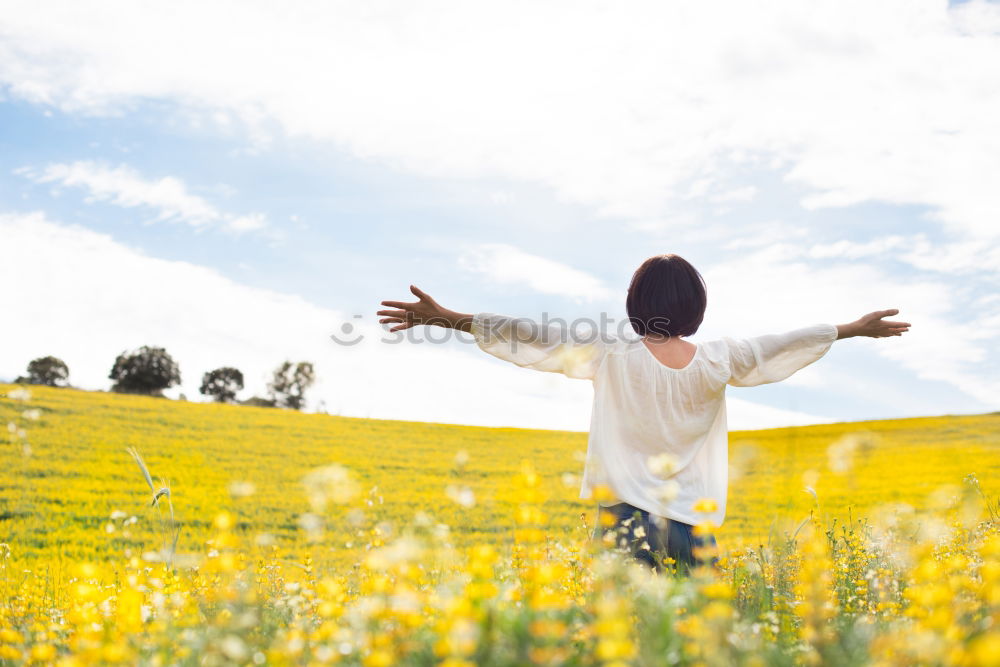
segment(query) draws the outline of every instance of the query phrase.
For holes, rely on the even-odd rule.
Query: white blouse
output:
[[[838,336],[837,326],[823,323],[782,334],[743,339],[724,338],[699,344],[690,363],[677,370],[660,363],[640,338],[613,338],[605,334],[585,337],[559,326],[545,327],[527,319],[481,313],[474,315],[471,330],[480,348],[496,357],[525,367],[593,381],[594,396],[586,462],[579,498],[591,498],[595,489],[604,485],[613,497],[656,515],[695,525],[706,519],[720,526],[725,516],[728,476],[728,434],[725,401],[725,385],[750,386],[780,381],[823,356]],[[718,508],[712,513],[694,512],[693,505],[701,498],[715,499]]]

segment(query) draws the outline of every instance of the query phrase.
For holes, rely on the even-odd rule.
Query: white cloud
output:
[[[735,236],[729,228],[721,231],[727,236],[719,241],[724,241],[723,246],[726,250],[756,249],[772,245],[793,242],[799,242],[808,235],[808,230],[800,225],[792,225],[776,219],[763,222],[741,226],[740,234]]]
[[[552,0],[532,3],[336,2],[301,5],[292,14],[279,4],[260,2],[85,3],[6,1],[0,41],[0,78],[11,96],[72,111],[105,114],[126,112],[146,100],[169,100],[229,132],[238,119],[258,138],[275,125],[291,135],[328,141],[355,154],[433,176],[502,176],[550,186],[562,197],[589,205],[603,213],[643,221],[663,219],[674,201],[691,195],[718,198],[739,190],[732,173],[775,168],[805,192],[806,207],[840,206],[870,200],[928,206],[934,217],[960,233],[997,237],[1000,190],[993,181],[1000,168],[1000,93],[994,64],[1000,60],[1000,5],[976,0],[951,9],[941,0],[787,0],[762,6],[737,0],[690,3],[637,2],[622,6]]]
[[[759,190],[754,186],[744,186],[727,191],[722,192],[712,197],[713,202],[721,203],[744,202],[753,200],[756,196]]]
[[[835,345],[859,348],[884,358],[921,379],[946,382],[976,401],[968,409],[995,409],[1000,392],[1000,369],[992,352],[1000,346],[1000,300],[982,299],[980,289],[969,289],[941,274],[930,273],[911,275],[881,267],[879,263],[845,262],[842,258],[879,249],[894,253],[897,242],[880,241],[871,246],[835,246],[837,253],[824,250],[823,255],[840,261],[819,262],[811,257],[813,249],[786,243],[751,251],[736,259],[713,265],[703,272],[709,287],[710,305],[704,331],[705,336],[728,334],[755,335],[792,329],[818,322],[843,324],[871,311],[898,307],[898,318],[913,324],[911,331],[899,338],[847,340]],[[791,383],[816,387],[818,374],[825,374],[823,361],[807,376]],[[919,386],[901,386],[897,391],[919,391]],[[726,322],[726,330],[715,323]]]
[[[888,251],[896,249],[906,245],[909,239],[899,236],[879,237],[867,242],[859,242],[844,240],[831,243],[816,244],[809,249],[808,253],[809,257],[819,259],[841,258],[854,259],[882,255]]]
[[[172,176],[149,180],[127,165],[112,166],[91,161],[70,162],[50,164],[41,169],[21,168],[15,172],[37,183],[84,189],[87,194],[86,200],[104,202],[126,208],[147,208],[156,212],[155,220],[182,222],[195,227],[219,226],[236,233],[260,230],[268,225],[264,214],[237,215],[222,211],[201,197],[190,193],[184,182]]]
[[[618,294],[606,286],[600,279],[587,273],[541,256],[530,254],[508,244],[488,243],[468,248],[459,258],[460,267],[471,272],[481,274],[495,284],[526,287],[540,293],[557,295],[585,302],[606,300]]]
[[[934,243],[922,235],[916,235],[900,255],[901,260],[919,269],[930,272],[965,275],[973,274],[988,280],[991,273],[994,281],[992,292],[996,291],[997,284],[996,279],[1000,277],[1000,243],[991,243],[978,240],[962,241],[946,243]]]
[[[956,276],[971,275],[974,279],[986,282],[992,281],[995,286],[1000,275],[1000,243],[984,239],[938,242],[930,241],[924,233],[905,236],[899,235],[880,236],[864,242],[843,239],[835,242],[813,244],[804,254],[811,259],[843,259],[854,260],[863,259],[883,262],[890,260],[905,264],[924,272]],[[740,238],[733,241],[727,247],[733,248],[754,246],[752,240]],[[784,248],[792,247],[795,254],[797,246],[782,244]],[[771,243],[781,243],[775,237]]]
[[[741,399],[727,396],[726,400],[728,421],[730,428],[736,430],[743,430],[772,428],[777,424],[791,426],[835,422],[832,418],[807,413],[764,405]]]
[[[202,372],[224,365],[239,367],[247,379],[246,395],[263,392],[269,371],[285,359],[314,361],[320,382],[309,394],[311,406],[322,400],[329,411],[346,415],[470,424],[587,430],[592,396],[590,383],[547,373],[526,371],[483,354],[465,337],[466,344],[386,344],[374,317],[358,320],[293,296],[241,285],[209,269],[187,263],[152,258],[83,227],[59,225],[38,214],[0,214],[0,230],[6,253],[0,265],[0,285],[30,285],[30,289],[0,290],[0,308],[9,322],[0,351],[0,378],[18,376],[31,358],[52,353],[68,362],[73,385],[89,388],[108,388],[107,374],[117,354],[147,344],[164,346],[181,366],[183,386],[172,391],[196,399]],[[822,417],[734,400],[729,422],[735,429],[824,421]],[[338,346],[328,338],[334,333],[366,336],[357,346]],[[349,334],[339,328],[346,320],[356,328]],[[448,333],[434,328],[435,336]]]

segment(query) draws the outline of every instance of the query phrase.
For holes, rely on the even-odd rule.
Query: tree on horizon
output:
[[[135,351],[121,353],[117,358],[108,377],[116,382],[112,387],[113,392],[162,396],[163,390],[181,383],[179,366],[164,348],[144,346]]]
[[[268,384],[269,395],[276,406],[299,410],[305,405],[305,391],[315,383],[315,370],[312,362],[300,362],[293,365],[291,361],[286,361],[274,371],[272,380]]]
[[[232,367],[220,367],[204,374],[200,390],[201,394],[213,397],[216,402],[228,403],[234,401],[239,391],[244,388],[244,377],[241,371]]]
[[[65,362],[55,356],[47,356],[34,359],[27,366],[27,376],[20,376],[14,381],[19,384],[29,384],[56,387],[68,387],[69,369]]]

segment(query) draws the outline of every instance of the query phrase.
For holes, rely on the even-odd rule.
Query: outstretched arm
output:
[[[461,313],[444,308],[417,287],[411,286],[411,292],[419,298],[417,302],[383,301],[382,305],[392,308],[378,311],[380,323],[392,325],[390,332],[402,331],[418,324],[442,326],[471,333],[480,348],[491,355],[519,366],[541,371],[561,373],[573,378],[592,379],[600,362],[604,346],[598,336],[576,337],[573,332],[554,324],[540,324],[524,318],[514,318],[488,313]]]
[[[841,339],[859,336],[878,338],[901,335],[909,330],[910,324],[906,322],[890,321],[884,321],[885,317],[898,315],[899,309],[888,309],[867,314],[855,321],[847,324],[837,325],[837,340]]]
[[[782,380],[817,360],[825,354],[835,340],[859,336],[880,338],[901,335],[909,329],[910,324],[905,322],[885,321],[885,317],[898,314],[897,308],[869,313],[851,323],[837,326],[825,324],[811,326],[781,334],[774,334],[738,340],[726,339],[729,346],[731,375],[728,383],[735,386],[753,386]]]
[[[470,332],[473,318],[472,314],[456,312],[442,307],[431,297],[412,284],[409,289],[419,299],[415,302],[389,301],[382,301],[381,304],[392,309],[381,310],[376,313],[383,318],[378,321],[383,324],[395,324],[390,328],[390,332],[402,331],[419,324],[440,326]]]

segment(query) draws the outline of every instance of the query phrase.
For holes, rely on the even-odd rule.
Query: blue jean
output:
[[[656,516],[624,502],[607,507],[599,506],[597,524],[593,535],[594,539],[601,540],[606,532],[612,531],[615,536],[615,546],[628,547],[634,558],[660,572],[664,570],[664,557],[673,559],[678,573],[686,573],[699,562],[715,562],[717,558],[699,558],[699,549],[708,550],[717,545],[713,535],[702,537],[695,535],[691,525],[671,519]],[[614,523],[605,526],[601,518],[608,513],[614,518]]]

